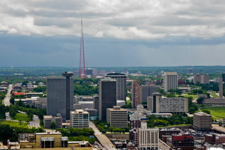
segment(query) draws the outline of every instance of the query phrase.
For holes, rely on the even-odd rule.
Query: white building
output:
[[[177,89],[178,85],[178,77],[177,72],[165,72],[164,75],[164,88],[165,92],[168,92],[168,90],[173,89]]]
[[[188,111],[188,98],[179,97],[175,98],[162,98],[162,94],[157,92],[152,94],[154,95],[151,97],[149,96],[147,100],[147,108],[153,113],[187,113]]]
[[[87,109],[85,108],[92,109],[94,108],[94,102],[92,101],[78,101],[79,102],[77,103],[81,105],[81,109]]]
[[[70,116],[71,120],[70,118],[71,123],[71,127],[76,128],[82,128],[87,127],[88,129],[89,125],[89,114],[88,112],[81,109],[77,109],[76,111],[71,111],[71,118]]]
[[[159,146],[159,129],[157,128],[147,128],[147,124],[146,122],[142,122],[141,124],[141,128],[138,129],[138,145],[140,146],[138,146],[140,150],[145,150],[149,149],[154,150],[158,150]]]

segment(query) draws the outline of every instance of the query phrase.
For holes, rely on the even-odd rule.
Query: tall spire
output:
[[[80,45],[80,55],[79,70],[79,79],[84,78],[86,78],[85,67],[85,60],[84,45],[83,30],[83,22],[81,17],[81,30]]]

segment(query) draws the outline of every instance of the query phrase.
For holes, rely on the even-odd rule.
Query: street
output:
[[[168,145],[159,139],[159,149],[164,150],[169,150],[170,148]]]
[[[9,84],[8,91],[4,99],[4,104],[5,106],[9,106],[10,104],[10,96],[12,89],[12,84]]]
[[[40,120],[38,116],[37,115],[33,115],[33,120],[34,121],[30,122],[30,127],[33,128],[31,127],[39,128],[40,126]]]
[[[116,149],[113,145],[111,141],[103,134],[100,132],[94,124],[95,123],[90,122],[89,125],[93,130],[94,130],[95,134],[96,137],[103,146],[109,150],[116,150]]]

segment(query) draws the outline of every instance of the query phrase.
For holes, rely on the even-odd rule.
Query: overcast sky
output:
[[[0,0],[0,67],[5,66],[41,66],[78,67],[79,63],[81,15],[83,19],[84,28],[85,57],[89,67],[111,67],[142,66],[172,66],[195,65],[225,65],[225,0]]]

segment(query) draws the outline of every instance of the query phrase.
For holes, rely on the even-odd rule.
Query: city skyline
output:
[[[225,65],[225,61],[223,58],[225,46],[223,42],[225,39],[223,17],[225,12],[224,8],[225,2],[221,1],[204,1],[204,4],[192,0],[182,1],[165,1],[161,0],[145,1],[140,2],[132,1],[123,2],[119,0],[109,2],[101,0],[93,2],[89,1],[73,1],[69,0],[62,2],[58,0],[54,1],[29,1],[22,0],[18,1],[0,1],[0,13],[1,17],[0,22],[0,67],[10,66],[25,67],[40,66],[79,67],[80,25],[81,14],[84,22],[84,36],[86,61],[90,66],[103,67],[108,67],[155,66],[178,66],[201,65]]]

